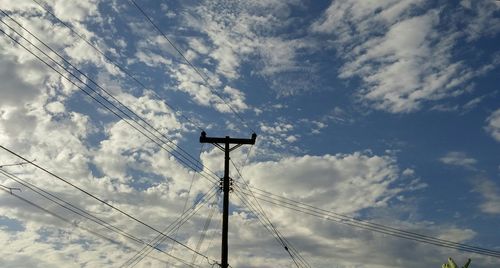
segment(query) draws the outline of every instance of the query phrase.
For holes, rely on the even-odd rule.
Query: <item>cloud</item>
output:
[[[487,126],[485,128],[485,129],[495,140],[500,142],[500,109],[499,109],[495,111],[486,119]]]
[[[314,205],[319,206],[341,212],[353,212],[370,207],[385,206],[387,201],[404,190],[394,186],[399,176],[399,170],[395,164],[394,159],[382,156],[370,156],[359,153],[354,154],[293,157],[285,158],[279,161],[262,162],[247,166],[245,173],[246,177],[254,184],[275,193],[281,193],[290,198]]]
[[[230,82],[237,80],[240,76],[241,67],[245,64],[255,65],[254,72],[269,82],[270,87],[281,95],[292,95],[314,87],[314,65],[300,60],[300,56],[306,51],[313,51],[316,46],[314,41],[301,37],[293,37],[281,32],[300,19],[291,16],[291,9],[296,8],[301,9],[303,4],[299,1],[247,1],[222,4],[217,1],[207,1],[202,5],[197,7],[197,16],[188,13],[183,17],[187,25],[205,34],[207,38],[200,47],[200,42],[189,42],[192,50],[199,51],[215,63],[217,73]]]
[[[38,68],[40,66],[34,62],[26,62],[22,67],[18,64],[15,61],[11,56],[0,54],[0,78],[3,82],[0,86],[0,90],[2,93],[2,97],[0,100],[0,105],[7,105],[12,106],[21,105],[34,99],[40,92],[38,89],[33,87],[29,81],[26,81],[26,77],[20,75],[22,69],[26,70],[28,73],[30,69]],[[3,46],[8,44],[2,44]]]
[[[456,29],[454,22],[449,22],[439,8],[425,10],[426,4],[422,1],[334,1],[321,17],[311,26],[311,30],[317,34],[334,36],[332,43],[339,56],[344,61],[338,76],[345,79],[360,78],[362,83],[357,93],[360,99],[378,109],[394,113],[405,113],[417,111],[426,103],[459,95],[466,91],[472,78],[482,74],[489,64],[474,69],[453,57],[454,46],[464,36],[462,31]],[[459,13],[462,11],[458,8],[452,11]],[[467,15],[466,20],[472,19]]]
[[[182,211],[185,199],[190,206],[214,184],[194,173],[123,122],[78,93],[78,89],[45,68],[24,51],[1,38],[0,73],[2,97],[0,101],[0,143],[30,158],[36,158],[36,162],[155,227],[163,227],[175,220]],[[426,187],[416,176],[417,171],[401,167],[395,156],[357,152],[332,155],[294,155],[282,152],[301,137],[295,123],[279,118],[259,126],[263,134],[254,150],[242,148],[231,155],[236,162],[243,162],[248,152],[252,162],[242,171],[251,184],[284,196],[320,207],[358,216],[378,208],[392,214],[393,203],[407,206],[402,197]],[[312,45],[306,40],[278,33],[292,24],[290,7],[300,7],[302,1],[269,1],[213,2],[208,16],[195,19],[206,32],[188,42],[187,56],[194,61],[201,61],[201,55],[209,55],[201,65],[209,80],[236,110],[245,111],[251,108],[241,87],[229,83],[237,80],[245,63],[256,58],[262,66],[260,76],[278,83],[278,77],[291,84],[298,84],[294,77],[301,51]],[[117,266],[134,253],[132,249],[141,247],[51,203],[23,187],[22,196],[61,214],[76,223],[126,243],[126,247],[100,239],[39,211],[6,194],[0,194],[0,214],[9,217],[8,223],[0,217],[0,243],[10,246],[2,248],[2,264],[15,267]],[[451,252],[354,229],[265,204],[261,204],[273,222],[315,267],[329,267],[333,263],[346,267],[400,267],[403,262],[412,267],[432,266],[436,259]],[[117,39],[105,29],[116,28],[113,13],[103,19],[99,9],[105,2],[91,1],[73,4],[62,1],[50,1],[50,7],[106,52],[125,61],[125,56],[106,45],[115,42],[126,51],[138,57],[137,61],[128,61],[130,68],[155,67],[160,75],[169,75],[170,85],[192,96],[197,105],[214,107],[221,112],[228,112],[227,106],[217,99],[190,68],[178,60],[165,40],[145,29],[144,24],[129,25],[137,36]],[[175,113],[152,91],[137,89],[121,79],[122,75],[80,40],[29,1],[2,1],[1,5],[80,67],[98,74],[96,80],[124,103],[170,138],[172,146],[183,143],[189,129],[177,118]],[[287,254],[233,194],[230,236],[232,255],[231,264],[236,267],[285,267],[293,265]],[[154,236],[152,231],[107,208],[57,180],[26,165],[8,169],[21,177],[147,241]],[[433,236],[465,241],[474,238],[475,232],[467,227],[406,220],[405,216],[395,213],[386,219],[378,214],[373,219],[397,227],[403,227],[413,230],[430,230]],[[194,248],[209,211],[204,208],[180,229],[176,237]],[[203,152],[200,157],[204,164],[217,174],[221,173],[221,152],[217,148]],[[316,131],[326,128],[329,121],[345,119],[345,112],[335,109],[335,119],[311,121],[307,126]],[[206,239],[219,241],[221,216],[217,210]],[[201,251],[216,259],[220,256],[218,242],[204,244]],[[382,13],[390,20],[409,4],[403,1]],[[192,256],[179,246],[171,252],[188,260]],[[161,261],[148,259],[137,266],[145,267],[161,266]],[[14,163],[18,160],[1,153],[0,164]],[[20,185],[0,175],[0,184],[15,187]],[[13,221],[23,228],[7,228]],[[388,54],[393,53],[388,43],[384,45]],[[218,2],[225,7],[216,11]],[[226,16],[219,19],[217,11],[222,13]],[[209,4],[200,6],[201,13]],[[178,17],[169,11],[168,17]],[[208,265],[205,260],[198,260],[203,265]],[[171,250],[165,243],[162,247]]]
[[[479,179],[476,181],[474,181],[474,190],[479,193],[483,197],[484,201],[479,207],[482,212],[490,214],[500,214],[500,190],[497,184],[490,180],[486,179]]]
[[[463,152],[451,151],[453,152],[449,152],[444,156],[439,159],[442,163],[449,165],[452,165],[464,167],[469,169],[473,169],[475,164],[477,163],[477,160],[469,157]]]
[[[465,29],[467,36],[468,41],[472,41],[485,36],[494,36],[500,32],[500,19],[496,14],[500,8],[500,4],[496,1],[479,1],[463,0],[459,3],[469,12],[474,13],[474,19],[470,21]]]

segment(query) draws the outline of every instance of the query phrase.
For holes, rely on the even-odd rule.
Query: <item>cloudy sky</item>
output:
[[[198,143],[201,129],[210,135],[249,138],[253,132],[258,133],[257,144],[232,151],[232,160],[250,185],[279,196],[352,217],[439,238],[500,251],[500,87],[500,3],[496,1],[351,0],[337,1],[264,0],[136,1],[154,24],[130,1],[0,0],[0,144],[156,229],[164,230],[190,207],[200,209],[177,230],[171,229],[169,234],[183,244],[204,254],[194,259],[192,251],[167,239],[135,267],[185,267],[187,263],[210,268],[220,255],[220,194],[212,194],[223,169],[223,153],[212,145]],[[0,267],[120,267],[158,233],[48,174],[3,149],[0,154]],[[260,203],[268,218],[312,267],[439,267],[450,256],[461,262],[471,257],[473,267],[500,267],[500,259],[429,245],[356,228],[267,203]],[[296,267],[292,259],[249,209],[245,200],[253,200],[233,165],[230,173],[239,185],[231,195],[229,254],[231,267]],[[138,239],[131,239],[79,215],[33,191],[40,188]]]

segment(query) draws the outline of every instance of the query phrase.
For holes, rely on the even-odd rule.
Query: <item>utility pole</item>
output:
[[[207,137],[206,132],[202,131],[200,138],[200,143],[210,143],[225,152],[224,176],[222,179],[223,200],[223,220],[222,235],[221,258],[221,268],[228,268],[228,230],[229,198],[229,192],[231,189],[230,185],[232,181],[229,176],[229,170],[230,152],[239,147],[245,144],[254,145],[257,135],[253,132],[251,139],[230,138],[228,135],[224,138],[218,137]],[[230,144],[236,144],[232,148]]]

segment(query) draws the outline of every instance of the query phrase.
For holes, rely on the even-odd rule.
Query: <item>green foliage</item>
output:
[[[454,261],[451,257],[449,259],[448,257],[448,262],[447,264],[443,264],[442,267],[443,268],[458,268],[457,264]],[[464,266],[461,267],[463,268],[468,268],[470,263],[471,263],[471,259],[468,259],[468,260]]]

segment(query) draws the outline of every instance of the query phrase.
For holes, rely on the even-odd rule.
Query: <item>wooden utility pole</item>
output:
[[[221,268],[228,268],[228,225],[229,203],[229,197],[230,185],[232,180],[229,176],[229,170],[230,152],[235,149],[245,144],[254,145],[257,135],[253,132],[251,139],[247,139],[231,138],[227,135],[225,138],[215,137],[207,137],[205,132],[203,131],[200,137],[200,143],[210,143],[225,152],[224,172],[224,176],[222,179],[223,201],[223,218],[222,235],[221,258]],[[232,148],[230,144],[236,144]]]

